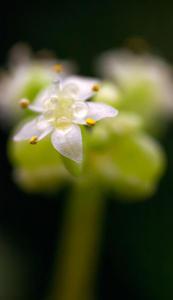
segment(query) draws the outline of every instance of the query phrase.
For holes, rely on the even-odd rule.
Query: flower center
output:
[[[55,127],[63,130],[70,126],[73,122],[78,123],[79,121],[79,123],[86,118],[88,112],[88,108],[87,104],[82,101],[79,101],[75,100],[74,93],[74,88],[72,91],[72,86],[70,86],[71,90],[67,89],[67,87],[65,87],[63,91],[57,95],[53,95],[48,99],[45,101],[44,106],[44,117],[51,125]],[[72,92],[70,95],[70,91]]]

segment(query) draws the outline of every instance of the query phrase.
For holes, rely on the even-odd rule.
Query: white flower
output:
[[[116,51],[108,51],[101,55],[97,65],[99,73],[105,77],[113,81],[124,91],[128,88],[132,88],[143,82],[148,83],[151,87],[152,92],[152,96],[151,103],[153,103],[155,111],[158,111],[160,115],[164,115],[167,117],[171,117],[173,113],[173,98],[172,75],[172,71],[169,65],[163,60],[159,57],[148,54],[136,54],[128,50],[121,49]]]
[[[8,64],[8,71],[0,74],[0,118],[2,124],[6,126],[14,123],[22,117],[22,112],[18,105],[18,100],[22,97],[27,97],[28,90],[31,91],[33,85],[33,92],[31,93],[34,98],[39,92],[49,85],[50,85],[56,74],[56,70],[54,70],[54,66],[59,63],[63,64],[64,75],[70,74],[70,73],[75,71],[75,65],[71,62],[59,60],[53,56],[38,56],[32,55],[29,48],[25,45],[19,45],[14,46],[10,53]]]
[[[41,114],[38,117],[24,125],[20,131],[14,136],[14,140],[17,141],[25,140],[29,139],[31,144],[34,144],[46,136],[51,133],[51,141],[56,150],[60,152],[64,156],[78,163],[82,161],[83,156],[82,149],[82,137],[80,127],[77,125],[87,125],[92,126],[100,119],[108,117],[113,117],[117,115],[117,110],[105,104],[89,102],[84,101],[88,99],[98,90],[98,84],[96,80],[75,76],[73,76],[63,80],[58,80],[53,83],[52,87],[46,90],[39,95],[33,104],[29,106],[30,109]]]

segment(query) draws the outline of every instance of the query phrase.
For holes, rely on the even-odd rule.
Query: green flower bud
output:
[[[24,190],[32,192],[38,192],[53,191],[58,189],[66,183],[71,181],[71,177],[69,173],[66,169],[63,164],[60,156],[56,151],[50,144],[49,137],[40,141],[36,145],[32,145],[27,141],[15,142],[11,139],[9,140],[8,149],[9,158],[11,162],[14,167],[14,179],[20,187],[21,186]]]
[[[121,95],[122,98],[120,103],[119,110],[123,112],[129,112],[137,114],[142,118],[144,124],[147,129],[152,129],[157,126],[158,120],[160,116],[159,106],[158,105],[155,101],[154,89],[151,84],[152,83],[146,82],[141,82],[134,86],[129,86],[125,89]]]
[[[116,108],[118,108],[120,104],[121,100],[121,96],[120,91],[116,88],[115,84],[114,84],[110,82],[103,82],[101,86],[99,91],[97,92],[93,98],[93,101],[100,102],[110,105]]]
[[[115,136],[111,143],[107,146],[107,150],[103,148],[93,150],[93,152],[90,157],[91,161],[90,162],[94,168],[95,176],[99,183],[101,188],[110,189],[116,193],[116,194],[125,199],[139,199],[148,197],[152,195],[156,188],[159,180],[165,168],[165,156],[159,144],[153,139],[147,135],[139,132],[128,136]]]
[[[67,173],[63,166],[60,167],[54,166],[45,166],[39,167],[35,169],[20,168],[15,168],[13,174],[14,181],[25,191],[29,192],[30,193],[51,193],[55,192],[60,189],[68,183],[70,183],[70,177]]]
[[[9,157],[12,162],[15,166],[21,166],[24,168],[30,169],[30,170],[43,166],[53,166],[61,164],[61,160],[60,157],[50,144],[49,138],[44,138],[46,139],[39,141],[36,145],[32,145],[28,142],[30,141],[14,142],[11,138],[9,141],[8,147]]]
[[[118,137],[123,136],[131,135],[137,132],[143,128],[143,123],[141,118],[137,115],[133,113],[127,113],[123,112],[118,114],[117,118],[108,119],[103,122],[96,124],[91,133],[91,136],[89,140],[90,146],[90,147],[97,148],[109,148],[109,144]]]

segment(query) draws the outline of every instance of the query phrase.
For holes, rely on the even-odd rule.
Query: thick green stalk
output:
[[[58,257],[56,264],[56,270],[53,295],[52,300],[89,300],[93,299],[93,291],[92,287],[96,272],[98,251],[102,226],[104,206],[104,200],[99,196],[98,189],[82,184],[75,189],[71,197],[70,197],[66,215],[64,230],[62,236],[62,244],[59,250]]]

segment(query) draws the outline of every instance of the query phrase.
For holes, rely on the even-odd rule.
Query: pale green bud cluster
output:
[[[27,141],[15,142],[11,137],[8,146],[9,157],[14,169],[14,180],[25,190],[29,192],[53,192],[58,190],[67,185],[70,186],[79,185],[84,181],[90,186],[94,184],[100,193],[109,193],[119,199],[129,200],[129,201],[147,198],[154,193],[165,168],[165,154],[160,144],[152,135],[153,130],[156,131],[162,127],[159,120],[162,120],[164,125],[166,121],[165,113],[161,115],[162,110],[156,102],[155,84],[146,79],[146,68],[143,72],[140,68],[140,80],[135,77],[127,78],[128,72],[124,73],[124,66],[118,65],[118,71],[121,76],[121,80],[112,80],[109,75],[104,81],[99,84],[100,88],[94,87],[95,95],[90,99],[95,103],[104,103],[112,106],[119,111],[119,115],[100,121],[92,118],[84,120],[87,126],[82,128],[83,145],[83,162],[79,164],[62,156],[51,146],[49,136],[37,143],[36,138],[32,144],[37,144],[32,146]],[[30,73],[30,80],[23,90],[23,94],[30,99],[33,99],[39,90],[47,84],[44,74],[40,71],[40,75]],[[134,60],[131,61],[133,66]],[[80,125],[84,124],[80,121]]]
[[[173,116],[173,87],[172,83],[173,81],[171,68],[167,63],[157,56],[153,56],[147,53],[139,53],[137,54],[129,50],[122,49],[115,51],[109,51],[100,56],[97,67],[98,72],[105,81],[102,88],[96,97],[96,101],[100,101],[102,98],[105,102],[112,101],[113,90],[117,90],[113,93],[117,95],[116,100],[112,102],[113,107],[118,107],[120,112],[130,112],[138,114],[142,118],[145,129],[152,133],[157,133],[164,128],[166,124]],[[107,83],[108,79],[110,81],[109,88]],[[103,93],[105,99],[103,99]]]

